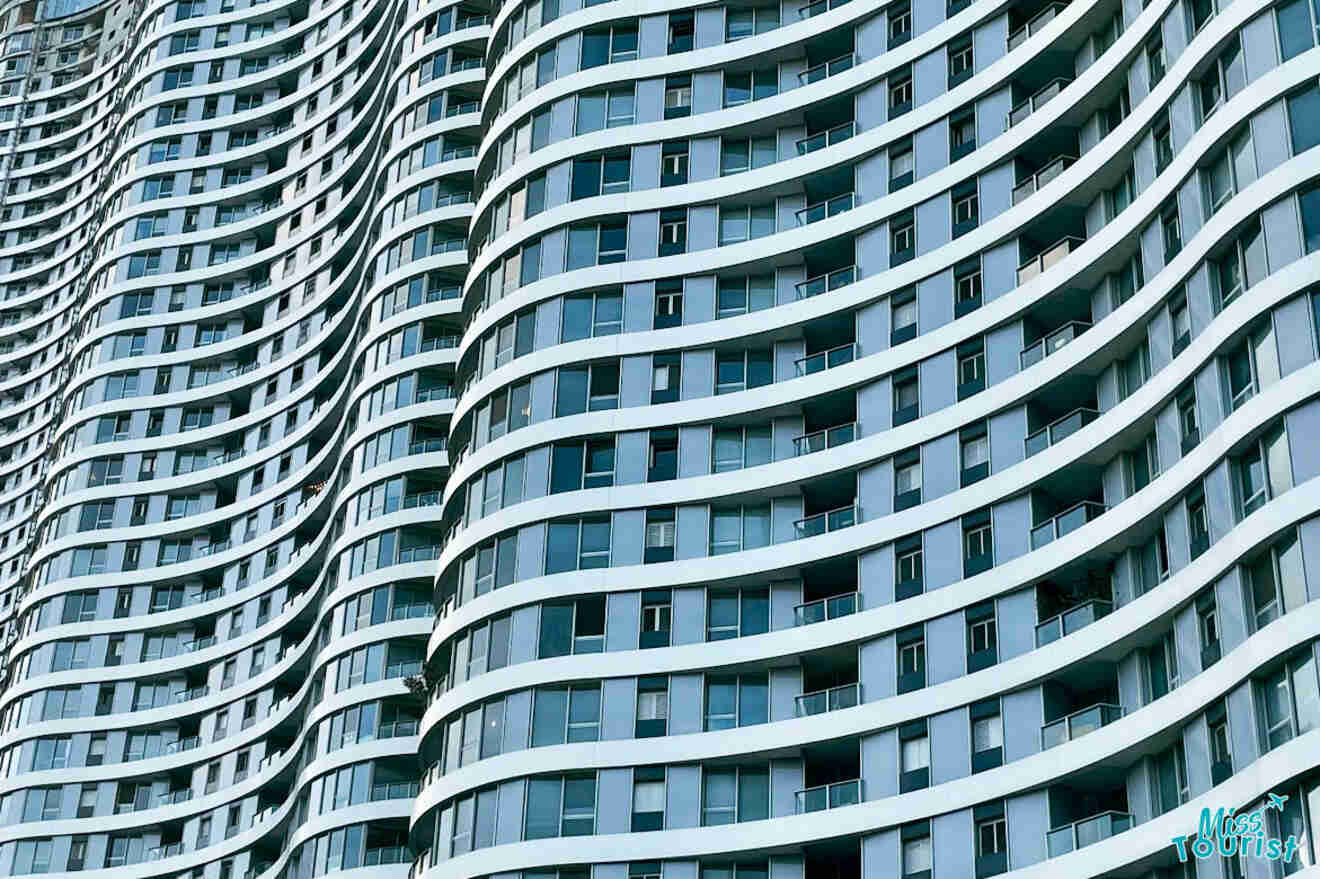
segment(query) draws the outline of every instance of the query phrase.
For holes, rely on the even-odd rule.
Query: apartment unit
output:
[[[1315,865],[1320,804],[1320,445],[1320,14],[1309,0],[750,2],[283,0],[36,1],[1,7],[0,364],[0,588],[8,675],[0,699],[0,875],[87,872],[110,879],[298,879],[343,873],[383,879],[1036,879],[1277,879]],[[1275,793],[1264,833],[1300,841],[1287,865],[1243,854],[1180,863],[1171,839],[1196,835],[1201,808],[1259,809]]]

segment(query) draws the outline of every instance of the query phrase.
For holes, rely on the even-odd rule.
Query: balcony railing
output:
[[[824,690],[803,694],[796,697],[795,704],[795,713],[798,718],[856,706],[860,701],[860,687],[858,683],[851,683]]]
[[[1021,45],[1031,35],[1036,33],[1056,17],[1065,8],[1066,4],[1060,2],[1051,4],[1036,14],[1033,18],[1010,34],[1007,39],[1007,50],[1011,51]]]
[[[1031,530],[1031,546],[1033,550],[1044,546],[1051,542],[1068,534],[1104,513],[1106,509],[1105,505],[1091,501],[1082,501],[1056,515],[1047,521]]]
[[[820,811],[848,805],[855,805],[861,802],[861,779],[854,779],[815,787],[797,791],[795,795],[795,811],[799,814]]]
[[[1060,94],[1063,89],[1072,81],[1061,76],[1047,84],[1025,100],[1013,107],[1008,117],[1007,127],[1011,127],[1022,122],[1038,109]]]
[[[1026,283],[1039,275],[1068,256],[1076,246],[1081,244],[1084,239],[1073,236],[1069,236],[1061,239],[1019,267],[1017,274],[1019,285]]]
[[[817,64],[798,74],[800,85],[806,85],[816,82],[852,68],[858,59],[854,53],[848,53],[818,64]]]
[[[835,271],[815,276],[795,285],[797,299],[805,299],[852,284],[856,281],[857,273],[856,266],[852,265]]]
[[[1072,321],[1065,324],[1020,351],[1020,368],[1026,369],[1062,348],[1092,326],[1090,323],[1082,321]]]
[[[1112,602],[1100,599],[1093,599],[1041,622],[1036,627],[1036,646],[1040,647],[1073,633],[1108,615],[1112,609]]]
[[[859,519],[857,504],[855,500],[853,504],[817,514],[795,521],[794,525],[797,538],[802,538],[816,536],[855,525]]]
[[[1078,408],[1029,435],[1025,439],[1025,456],[1030,457],[1039,452],[1075,433],[1099,417],[1098,411],[1087,408]]]
[[[1073,851],[1111,837],[1132,827],[1133,821],[1130,814],[1116,811],[1110,811],[1047,831],[1047,847],[1049,858]]]
[[[1061,155],[1052,160],[1028,178],[1017,185],[1012,192],[1012,204],[1017,204],[1042,188],[1076,161],[1076,157]]]
[[[850,192],[810,205],[796,212],[796,217],[799,227],[814,223],[850,210],[854,207],[854,192]]]
[[[1124,709],[1119,704],[1099,703],[1042,726],[1042,749],[1048,749],[1084,736],[1123,717]]]
[[[852,362],[855,358],[857,346],[853,341],[795,360],[795,366],[798,377],[812,374]]]
[[[420,783],[416,781],[409,782],[397,782],[376,784],[372,786],[370,794],[370,801],[377,801],[410,798],[414,798],[419,794]]]
[[[408,454],[411,455],[442,451],[446,449],[446,440],[442,438],[438,438],[429,440],[414,442],[409,445]]]
[[[860,592],[849,592],[797,605],[794,610],[795,626],[806,625],[855,614],[860,604]]]
[[[857,434],[857,425],[855,421],[845,424],[820,430],[794,438],[795,455],[809,454],[853,442]]]
[[[799,155],[804,155],[835,144],[851,138],[856,133],[855,121],[848,121],[824,131],[798,140],[796,146]]]

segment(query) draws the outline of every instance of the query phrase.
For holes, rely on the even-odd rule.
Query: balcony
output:
[[[795,792],[795,813],[802,814],[861,803],[861,779],[853,779],[805,789]]]
[[[1087,846],[1111,837],[1132,827],[1133,823],[1131,815],[1124,812],[1110,811],[1047,831],[1047,847],[1049,857],[1055,857]]]
[[[1046,724],[1042,728],[1042,749],[1048,749],[1084,736],[1120,719],[1125,711],[1119,704],[1100,703],[1086,708]]]
[[[795,626],[806,625],[855,614],[860,606],[860,592],[851,592],[797,605],[794,610]]]
[[[819,295],[855,283],[857,276],[857,272],[855,264],[827,273],[815,276],[795,285],[797,299],[804,299]]]
[[[1071,235],[1061,239],[1036,256],[1019,266],[1017,276],[1019,285],[1025,284],[1065,258],[1085,240]]]
[[[1031,549],[1037,549],[1064,536],[1096,518],[1105,512],[1106,507],[1102,504],[1091,501],[1082,501],[1056,515],[1031,530]]]
[[[1007,127],[1010,128],[1026,119],[1041,107],[1060,94],[1072,80],[1061,77],[1051,81],[1028,98],[1013,107],[1008,117]]]
[[[1007,39],[1007,48],[1010,52],[1022,44],[1032,35],[1036,34],[1051,21],[1065,8],[1066,4],[1060,2],[1051,4],[1043,9],[1025,24],[1010,33]]]
[[[851,138],[856,133],[855,121],[849,121],[835,126],[827,130],[801,139],[796,142],[797,154],[804,155]]]
[[[817,64],[798,74],[800,85],[808,85],[845,71],[852,68],[858,59],[854,53],[848,53],[818,64]]]
[[[801,538],[817,536],[830,532],[853,526],[860,520],[859,508],[855,500],[853,504],[820,513],[797,520],[794,524],[796,538]]]
[[[1019,355],[1021,368],[1025,369],[1039,362],[1077,338],[1081,334],[1092,327],[1091,323],[1082,321],[1070,321],[1022,350]]]
[[[1076,157],[1070,156],[1059,156],[1049,162],[1043,167],[1028,178],[1017,185],[1012,192],[1012,204],[1015,205],[1024,200],[1042,188],[1076,161]]]
[[[1041,647],[1079,630],[1107,615],[1112,611],[1112,603],[1101,599],[1093,599],[1038,624],[1036,628],[1036,647]]]
[[[799,226],[805,226],[837,215],[850,210],[854,207],[854,192],[849,192],[808,206],[796,212],[796,218]]]
[[[817,431],[794,438],[793,442],[796,455],[808,454],[825,450],[853,442],[857,435],[857,425],[855,421],[845,424]]]
[[[843,344],[799,359],[795,361],[796,375],[801,376],[806,376],[852,362],[855,358],[857,353],[857,347],[855,342],[848,342]]]
[[[1029,457],[1070,436],[1097,419],[1099,415],[1097,410],[1086,408],[1078,408],[1027,436],[1025,440],[1025,455]]]
[[[802,694],[795,698],[795,716],[800,717],[815,715],[831,711],[854,707],[860,703],[860,684],[850,683],[823,690]]]

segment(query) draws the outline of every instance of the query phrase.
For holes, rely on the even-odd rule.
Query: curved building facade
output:
[[[730,3],[417,0],[41,0],[2,7],[0,230],[0,608],[7,677],[0,703],[0,875],[90,873],[110,879],[299,879],[347,872],[384,879],[977,879],[997,875],[1110,879],[1267,879],[1315,866],[1320,815],[1320,445],[1320,12],[1310,0]],[[1201,808],[1256,809],[1275,793],[1264,832],[1299,842],[1288,864],[1239,855],[1180,863],[1170,840],[1196,834]]]
[[[1263,877],[1297,873],[1316,859],[1320,519],[1314,503],[1320,382],[1315,315],[1320,219],[1316,13],[1307,3],[1205,2],[678,4],[536,0],[493,13],[455,411],[429,682],[419,748],[425,771],[412,823],[416,876],[629,879],[969,879],[973,877]],[[1246,856],[1180,864],[1170,839],[1196,833],[1201,807],[1254,808],[1271,792],[1290,797],[1264,831],[1302,844],[1287,866]]]

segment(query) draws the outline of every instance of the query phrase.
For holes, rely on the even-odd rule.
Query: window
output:
[[[572,167],[572,181],[570,199],[575,200],[602,195],[630,191],[630,153],[622,152],[586,158],[574,159]]]
[[[723,278],[719,280],[717,299],[717,316],[723,318],[774,307],[775,301],[775,276],[770,274],[745,277]]]
[[[955,161],[973,152],[976,148],[976,121],[974,108],[968,108],[951,115],[949,120],[950,132],[950,162]]]
[[[1199,421],[1197,413],[1195,390],[1194,386],[1190,382],[1176,395],[1176,402],[1181,439],[1181,444],[1184,454],[1199,443]]]
[[[720,206],[719,227],[719,245],[724,246],[771,235],[776,231],[775,202],[764,204],[752,205]]]
[[[914,534],[894,542],[896,600],[902,600],[921,593],[923,588],[923,572],[922,539],[921,534]]]
[[[777,5],[746,9],[728,8],[726,14],[726,42],[732,42],[775,29],[780,26],[780,11]]]
[[[722,140],[720,173],[725,176],[771,165],[777,161],[777,145],[775,136],[767,137],[739,138],[726,137]]]
[[[948,77],[947,84],[950,89],[969,78],[974,71],[973,41],[970,34],[959,38],[948,45]]]
[[[709,550],[711,556],[767,546],[770,544],[770,506],[766,504],[723,507],[711,507],[710,543]]]
[[[673,508],[647,510],[644,540],[644,563],[648,564],[662,562],[673,561],[676,534],[675,513]]]
[[[1313,252],[1320,249],[1320,186],[1314,186],[1309,189],[1302,191],[1299,197],[1299,203],[1302,221],[1304,248],[1307,253]]]
[[[970,673],[989,667],[997,662],[997,632],[994,601],[987,601],[969,608],[965,612],[967,635],[967,668]]]
[[[666,677],[643,677],[638,679],[638,689],[635,732],[636,738],[657,737],[666,735],[668,708],[668,682]]]
[[[585,93],[579,96],[577,103],[576,131],[579,135],[599,130],[633,124],[635,116],[635,107],[633,87],[631,85],[625,88],[616,88],[603,91]]]
[[[1165,263],[1171,262],[1182,249],[1182,238],[1176,200],[1165,205],[1161,212],[1160,223]]]
[[[659,233],[658,256],[668,256],[680,254],[686,252],[687,234],[687,213],[686,208],[661,210],[659,218]]]
[[[979,308],[982,303],[982,274],[979,257],[959,263],[954,270],[954,284],[955,288],[954,307],[955,317],[961,317]]]
[[[914,156],[911,138],[907,138],[889,147],[888,151],[889,171],[889,192],[892,193],[912,183],[914,179]]]
[[[952,236],[956,238],[972,230],[977,226],[979,218],[979,202],[976,181],[972,180],[955,187],[951,193],[953,218]]]
[[[1146,54],[1148,70],[1149,85],[1152,89],[1163,77],[1167,68],[1167,56],[1161,39],[1157,39],[1146,46]]]
[[[638,29],[636,21],[620,23],[608,28],[590,29],[582,32],[581,66],[583,70],[607,64],[636,59],[638,55]]]
[[[1003,765],[1003,727],[998,698],[972,704],[970,710],[972,754],[972,773]]]
[[[969,576],[986,571],[993,565],[993,544],[990,514],[988,509],[962,517],[964,556],[964,576]]]
[[[1227,146],[1211,159],[1211,163],[1201,169],[1202,188],[1207,217],[1214,214],[1235,194],[1258,178],[1250,127],[1242,130]]]
[[[682,118],[691,115],[692,107],[692,88],[690,76],[671,76],[666,79],[665,83],[664,106],[664,119]]]
[[[889,115],[891,119],[909,112],[912,108],[913,96],[913,79],[910,65],[905,65],[889,75],[888,80],[888,101]]]
[[[910,2],[901,2],[890,4],[887,10],[887,16],[888,48],[892,49],[906,42],[911,38],[912,30]]]
[[[983,422],[961,430],[960,438],[961,486],[965,487],[989,476],[990,465],[988,431],[985,422]]]
[[[623,298],[622,289],[610,288],[592,293],[572,294],[564,298],[561,322],[561,342],[568,342],[586,338],[619,334],[622,330]]]
[[[669,646],[672,620],[672,602],[671,593],[667,590],[645,590],[642,595],[640,648],[645,648]]]
[[[1179,682],[1179,677],[1175,643],[1173,633],[1169,631],[1144,651],[1147,677],[1146,683],[1147,703],[1154,701],[1177,687]]]
[[[677,401],[679,397],[681,378],[681,355],[677,353],[653,354],[651,397],[651,403],[656,404]]]
[[[1210,540],[1208,521],[1208,513],[1203,492],[1198,489],[1185,499],[1185,506],[1188,519],[1190,550],[1191,557],[1196,558],[1208,548]],[[1161,557],[1163,578],[1168,578],[1167,556]]]
[[[1246,82],[1245,60],[1238,37],[1234,36],[1216,59],[1212,67],[1197,84],[1202,120],[1208,119],[1220,106],[1245,86]]]
[[[1004,873],[1007,869],[1007,827],[1002,803],[996,803],[976,807],[973,811],[976,839],[976,864],[975,871],[977,879]]]
[[[736,590],[709,590],[708,595],[707,628],[707,641],[714,641],[769,632],[769,590],[765,588],[747,588]]]
[[[738,106],[752,101],[774,96],[778,93],[778,71],[774,68],[744,72],[724,72],[724,88],[723,107],[728,108]]]
[[[1172,339],[1172,355],[1176,357],[1190,343],[1191,335],[1191,328],[1190,315],[1184,291],[1180,288],[1169,301],[1168,308]]]
[[[977,338],[959,345],[956,352],[957,360],[957,399],[960,401],[984,390],[986,382],[984,346],[983,339]]]
[[[664,187],[684,184],[688,182],[689,149],[687,141],[670,141],[662,144],[660,185]]]
[[[1320,30],[1314,23],[1310,5],[1304,0],[1293,0],[1276,7],[1277,26],[1282,52],[1282,60],[1287,61],[1315,45],[1317,34]]]
[[[918,310],[916,289],[912,286],[892,293],[890,298],[891,314],[891,345],[896,345],[916,337],[917,331]]]
[[[1152,431],[1141,443],[1137,448],[1127,454],[1128,497],[1141,490],[1160,472],[1159,466],[1157,444],[1155,435]]]
[[[1231,741],[1228,728],[1226,702],[1222,700],[1207,708],[1206,717],[1211,765],[1211,776],[1213,784],[1219,784],[1232,773]]]
[[[551,463],[550,494],[582,489],[609,486],[614,484],[615,445],[613,436],[577,442],[557,443],[552,448]]]
[[[664,767],[636,767],[633,771],[633,785],[631,830],[635,833],[663,829],[666,795]]]
[[[1212,588],[1197,598],[1194,604],[1197,621],[1197,628],[1199,639],[1203,669],[1218,660],[1220,653],[1220,626],[1216,598]]]
[[[729,824],[742,821],[759,820],[769,817],[769,768],[740,767],[722,768],[703,767],[703,797],[702,826]]]
[[[915,220],[912,211],[907,211],[889,220],[890,243],[890,266],[893,267],[911,260],[915,254]]]
[[[773,357],[771,349],[754,349],[743,352],[719,354],[716,361],[716,395],[738,392],[771,384],[773,380]]]
[[[712,454],[712,472],[727,472],[768,463],[772,460],[771,426],[767,425],[727,428],[715,428],[713,433]]]
[[[1300,548],[1294,529],[1246,566],[1245,576],[1250,590],[1255,629],[1259,630],[1286,612],[1292,611],[1307,601],[1305,581]]]
[[[692,11],[670,13],[668,19],[668,55],[692,50],[695,30],[694,15]]]
[[[920,454],[919,449],[911,449],[893,456],[895,488],[894,510],[900,511],[920,503],[922,478]]]
[[[557,377],[555,417],[563,417],[590,411],[600,411],[618,408],[619,382],[619,367],[617,361],[595,363],[585,367],[559,368]]]
[[[596,779],[594,774],[579,775],[573,774],[559,777],[529,779],[528,786],[524,839],[529,840],[567,836],[591,835],[595,832]]]
[[[897,663],[897,692],[901,694],[913,691],[925,687],[925,658],[924,629],[921,624],[901,631],[896,635]]]
[[[919,413],[919,378],[918,369],[914,365],[891,375],[893,394],[893,409],[892,422],[895,427],[915,420]]]
[[[768,722],[768,678],[765,673],[723,676],[707,675],[705,691],[705,715],[704,730],[709,731],[722,730]]]
[[[580,520],[563,521],[550,523],[548,531],[546,561],[546,574],[582,569],[609,567],[610,521],[608,517],[588,517]]]
[[[1289,660],[1285,666],[1260,683],[1262,711],[1268,750],[1273,749],[1297,736],[1316,728],[1320,723],[1320,687],[1317,683],[1315,658],[1310,651],[1305,651]]]
[[[1272,323],[1268,319],[1230,353],[1224,363],[1224,372],[1230,411],[1235,411],[1263,389],[1278,381],[1280,373],[1277,351],[1275,345]]]
[[[1171,136],[1171,129],[1166,111],[1162,111],[1153,125],[1152,132],[1155,150],[1157,174],[1163,172],[1171,162],[1174,154]]]
[[[601,710],[601,692],[599,683],[575,684],[569,687],[537,687],[533,697],[531,742],[533,747],[569,743],[598,741]],[[480,737],[474,736],[474,746]]]
[[[603,220],[596,224],[569,226],[566,271],[585,267],[623,262],[627,257],[627,225],[625,219]]]
[[[930,783],[930,744],[927,721],[922,719],[899,726],[898,732],[900,767],[899,792],[903,793],[928,787]]]
[[[1278,496],[1292,487],[1291,465],[1286,431],[1281,423],[1268,430],[1233,461],[1233,470],[1236,476],[1236,496],[1239,518],[1243,518],[1261,507],[1270,499]]]

